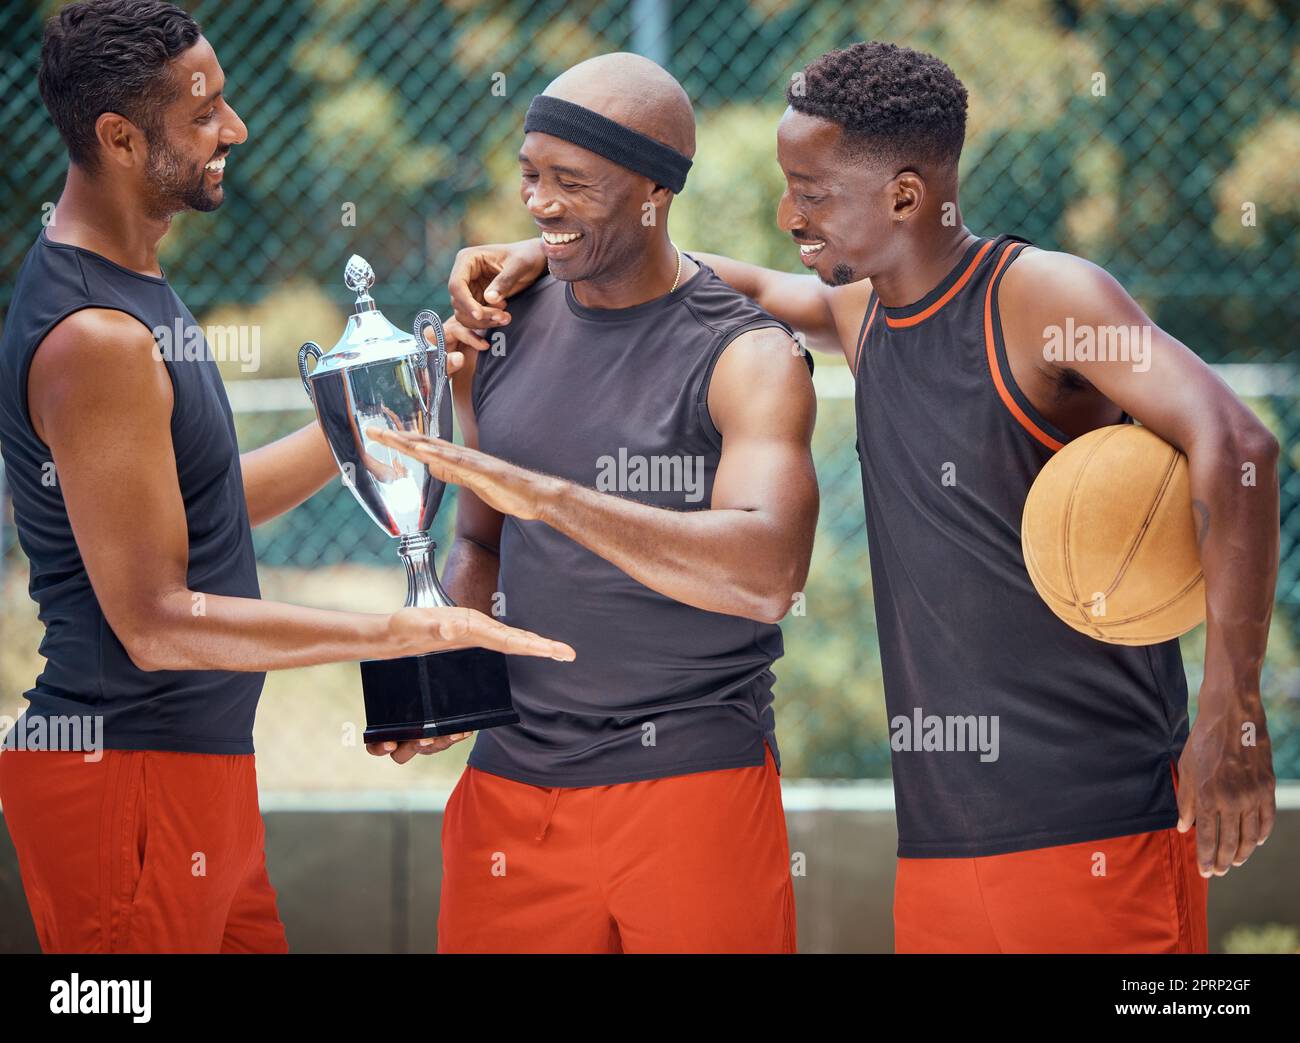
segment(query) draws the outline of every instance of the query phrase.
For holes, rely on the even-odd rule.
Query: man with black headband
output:
[[[724,258],[706,258],[728,282],[805,334],[812,345],[843,352],[856,375],[856,408],[877,623],[891,730],[916,718],[980,721],[999,728],[998,751],[933,749],[902,741],[892,752],[900,854],[894,903],[896,948],[905,952],[1193,952],[1206,948],[1206,878],[1242,864],[1271,831],[1275,812],[1270,751],[1259,688],[1278,556],[1277,440],[1194,353],[1157,327],[1110,275],[1078,257],[1034,248],[1013,236],[978,237],[963,225],[958,200],[958,163],[966,126],[967,90],[939,58],[873,41],[824,54],[802,71],[775,135],[787,185],[776,214],[814,276],[776,272]],[[1050,612],[1031,584],[1020,549],[1020,519],[1029,487],[1054,452],[1084,432],[1135,418],[1187,453],[1209,606],[1205,666],[1196,722],[1189,732],[1187,688],[1177,640],[1141,647],[1105,644],[1068,628]],[[509,333],[509,318],[495,305],[542,267],[535,242],[462,255],[453,296],[465,321]],[[1142,329],[1150,338],[1145,358],[1052,358],[1044,341],[1064,330]]]
[[[807,576],[818,498],[810,448],[815,406],[808,363],[784,327],[671,244],[666,218],[694,153],[694,114],[681,86],[653,62],[618,53],[587,61],[557,78],[529,108],[520,158],[523,200],[542,233],[551,274],[514,301],[512,327],[453,380],[468,449],[418,438],[399,444],[461,489],[456,539],[447,561],[446,586],[458,603],[484,609],[497,605],[511,624],[541,627],[576,648],[567,671],[510,667],[519,724],[481,732],[444,818],[439,951],[681,952],[794,950],[794,911],[774,730],[771,664],[783,651],[778,625]],[[462,344],[478,339],[454,322],[448,335]]]

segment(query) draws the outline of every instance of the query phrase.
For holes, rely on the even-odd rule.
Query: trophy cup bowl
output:
[[[356,306],[338,343],[327,353],[312,341],[301,345],[298,359],[300,375],[346,486],[378,526],[397,541],[408,583],[405,607],[449,607],[455,605],[438,580],[434,564],[435,545],[427,534],[443,498],[445,483],[431,474],[424,464],[367,437],[367,428],[375,427],[431,435],[450,441],[453,431],[451,397],[447,393],[446,351],[441,322],[433,311],[422,311],[415,320],[413,337],[394,327],[379,311],[369,293],[375,273],[365,260],[354,254],[345,268],[345,284],[357,294]],[[360,663],[366,716],[365,742],[402,741],[492,727],[519,721],[511,702],[505,655],[490,649],[469,648]],[[434,344],[429,346],[425,333],[433,330]]]

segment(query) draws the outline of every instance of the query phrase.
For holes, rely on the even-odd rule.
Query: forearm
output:
[[[453,542],[444,569],[443,586],[456,604],[475,609],[489,615],[500,615],[493,611],[499,572],[499,557],[493,550],[462,535],[458,535]]]
[[[692,255],[713,269],[721,279],[738,292],[757,301],[763,293],[764,284],[782,273],[721,255],[691,251]]]
[[[1277,443],[1263,430],[1249,426],[1209,436],[1207,445],[1189,447],[1190,481],[1207,594],[1205,677],[1200,713],[1244,712],[1263,725],[1263,711],[1259,701],[1260,674],[1265,654],[1278,568],[1279,540],[1279,500],[1277,470]]]
[[[826,353],[839,354],[843,352],[824,287],[815,275],[801,275],[769,269],[716,254],[691,252],[694,256],[714,270],[725,283],[757,303],[772,315],[801,335],[805,347]]]
[[[811,546],[802,547],[762,512],[736,509],[677,511],[655,507],[555,479],[543,498],[541,520],[618,567],[639,582],[669,598],[706,610],[774,623],[784,616],[806,577]]]
[[[392,627],[389,615],[331,611],[257,599],[232,597],[181,590],[157,598],[149,609],[139,615],[123,640],[133,661],[146,670],[203,670],[264,671],[373,658],[388,658],[408,653],[407,640]]]
[[[313,422],[299,430],[274,442],[240,455],[244,489],[251,526],[257,526],[297,506],[333,479],[339,476],[339,471],[318,424]]]

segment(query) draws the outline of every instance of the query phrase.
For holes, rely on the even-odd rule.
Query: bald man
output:
[[[577,662],[509,670],[520,724],[481,732],[444,815],[440,952],[793,952],[794,910],[774,725],[771,665],[783,653],[779,623],[806,579],[819,503],[810,445],[815,412],[810,366],[785,327],[673,246],[667,219],[694,152],[694,112],[680,85],[655,63],[630,54],[614,54],[587,61],[560,76],[529,106],[520,158],[522,200],[544,237],[550,273],[512,302],[513,323],[452,382],[467,447],[423,439],[392,441],[462,488],[445,582],[455,600],[573,643]],[[447,334],[463,346],[481,339],[454,322]]]

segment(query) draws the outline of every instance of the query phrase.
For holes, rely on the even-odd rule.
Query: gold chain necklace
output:
[[[681,251],[673,244],[677,255],[676,268],[676,274],[671,288],[670,289],[670,294],[676,290],[679,284],[682,266],[682,258]]]

